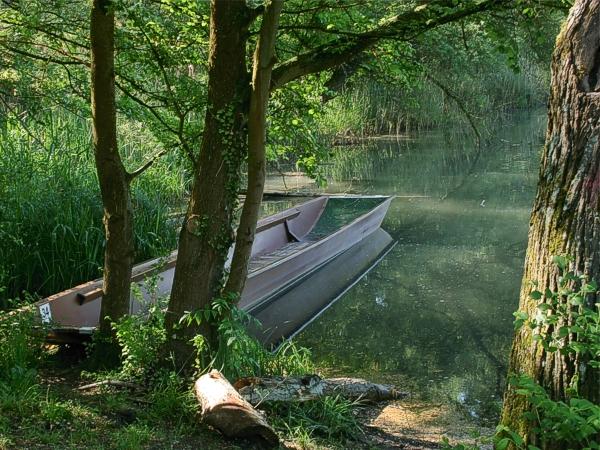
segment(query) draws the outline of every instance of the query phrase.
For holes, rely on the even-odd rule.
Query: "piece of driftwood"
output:
[[[337,378],[323,379],[317,375],[307,375],[300,377],[270,377],[266,378],[252,377],[240,379],[234,385],[243,398],[253,405],[258,405],[265,402],[289,402],[294,401],[298,402],[314,400],[321,397],[338,395],[351,400],[362,400],[372,402],[403,398],[408,394],[397,391],[394,386],[374,383],[362,379],[352,378]]]
[[[195,394],[201,406],[202,419],[207,423],[220,431],[228,437],[261,437],[268,445],[276,446],[279,442],[278,436],[262,415],[238,393],[219,371],[214,370],[200,377],[195,383]]]
[[[141,386],[136,384],[119,380],[105,380],[93,383],[78,387],[77,390],[86,390],[102,386],[112,386],[116,387],[132,389],[137,390],[142,390]]]

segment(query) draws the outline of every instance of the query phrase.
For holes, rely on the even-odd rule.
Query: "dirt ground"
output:
[[[462,415],[447,405],[427,403],[419,401],[411,401],[401,400],[362,409],[359,418],[364,425],[365,433],[364,440],[365,448],[392,449],[434,449],[441,448],[441,443],[445,437],[452,443],[475,443],[474,433],[486,436],[493,435],[493,429],[478,427]]]

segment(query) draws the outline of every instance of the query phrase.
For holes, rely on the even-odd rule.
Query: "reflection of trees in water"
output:
[[[359,285],[348,303],[340,302],[326,318],[312,326],[310,333],[303,336],[301,343],[313,347],[318,361],[333,366],[341,365],[355,372],[399,373],[417,381],[422,393],[428,393],[434,385],[442,385],[452,390],[442,393],[456,402],[460,392],[464,395],[463,402],[473,402],[477,399],[489,400],[493,394],[498,396],[501,392],[505,368],[500,359],[507,349],[507,338],[499,339],[496,334],[503,335],[487,320],[483,321],[463,305],[454,305],[447,309],[427,302],[431,295],[422,295],[422,286],[408,280],[394,283],[395,287],[393,294],[383,287],[391,284],[379,270]],[[428,290],[443,292],[436,286],[430,286]]]
[[[450,178],[461,174],[472,159],[472,150],[469,146],[459,147],[447,147],[440,151],[439,146],[435,141],[430,146],[419,144],[408,147],[406,143],[386,142],[376,142],[361,148],[345,148],[336,150],[326,173],[333,183],[353,181],[361,185],[368,185],[373,184],[377,187],[384,187],[385,192],[426,192],[435,191],[451,186]],[[394,187],[386,191],[385,187]]]
[[[537,146],[529,145],[541,136],[543,121],[524,122],[505,133],[505,140],[484,149],[467,181],[446,201],[438,198],[458,183],[473,164],[475,147],[456,140],[448,143],[439,135],[429,134],[416,142],[372,142],[367,149],[338,149],[331,166],[331,189],[338,189],[340,179],[353,179],[355,188],[378,193],[425,194],[432,198],[398,199],[392,204],[383,227],[400,243],[368,277],[354,288],[299,337],[301,344],[311,346],[322,365],[344,367],[339,373],[414,382],[416,392],[462,404],[472,413],[491,418],[496,417],[512,330],[512,313],[516,306],[527,234],[527,225],[537,171],[538,157]]]

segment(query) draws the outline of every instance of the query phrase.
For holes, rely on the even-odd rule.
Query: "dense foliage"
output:
[[[90,146],[89,109],[87,6],[86,2],[7,2],[0,6],[0,61],[4,61],[0,73],[0,187],[3,196],[0,205],[0,287],[4,287],[3,302],[26,291],[44,296],[100,275],[103,249],[100,202]],[[324,183],[318,164],[329,154],[330,137],[338,134],[383,133],[462,122],[470,133],[467,118],[472,118],[482,129],[487,119],[510,109],[540,105],[546,92],[548,56],[562,11],[559,3],[549,10],[524,4],[520,9],[499,11],[488,16],[461,19],[404,42],[384,41],[343,66],[296,80],[276,90],[271,97],[267,155],[274,165],[294,165]],[[179,209],[188,189],[191,160],[197,151],[206,99],[209,10],[205,2],[171,0],[147,5],[117,2],[117,58],[116,65],[121,148],[127,167],[132,170],[161,151],[169,153],[133,185],[138,261],[175,247],[174,228],[169,226],[168,212]],[[278,58],[283,61],[309,49],[370,29],[394,14],[406,13],[413,5],[409,2],[386,2],[375,8],[365,0],[358,5],[344,2],[334,5],[316,2],[286,2],[277,45]],[[257,38],[253,27],[250,40]]]

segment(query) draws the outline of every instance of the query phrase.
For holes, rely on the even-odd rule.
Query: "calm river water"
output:
[[[329,185],[323,191],[397,195],[382,226],[398,243],[382,262],[296,338],[297,343],[311,348],[318,366],[328,375],[352,375],[396,384],[425,400],[450,404],[466,414],[490,423],[497,419],[512,334],[512,312],[516,309],[526,246],[528,221],[536,184],[545,123],[545,114],[519,114],[499,127],[491,141],[479,153],[471,138],[435,131],[402,138],[384,137],[370,140],[360,147],[339,147],[326,170]],[[278,177],[269,177],[267,189],[277,187]]]

